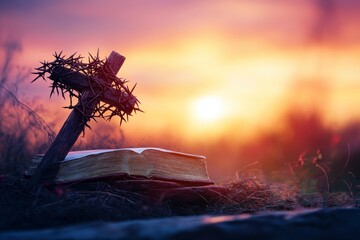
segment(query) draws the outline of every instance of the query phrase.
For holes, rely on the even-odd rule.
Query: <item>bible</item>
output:
[[[209,178],[206,164],[206,160],[204,156],[195,155],[158,148],[122,148],[120,149],[108,149],[77,151],[69,152],[64,161],[60,162],[59,172],[55,173],[47,173],[55,175],[55,183],[58,184],[83,181],[109,177],[134,177],[164,180],[178,182],[189,182],[196,185],[203,185],[214,184]],[[31,176],[42,159],[43,154],[38,154],[32,159],[31,164],[28,170],[28,175]]]

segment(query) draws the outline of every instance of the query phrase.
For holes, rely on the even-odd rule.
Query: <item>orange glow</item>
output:
[[[116,50],[127,58],[118,76],[128,79],[130,85],[137,83],[135,94],[141,102],[140,108],[145,111],[132,117],[121,128],[127,140],[126,145],[137,146],[143,145],[162,146],[204,154],[212,148],[217,148],[217,152],[207,156],[211,163],[223,158],[223,147],[229,151],[229,161],[213,168],[222,168],[223,172],[233,171],[251,158],[241,155],[239,145],[258,138],[269,132],[282,132],[285,137],[289,129],[287,115],[290,110],[305,118],[315,112],[320,115],[322,124],[338,129],[360,119],[360,111],[358,105],[360,101],[360,29],[357,25],[360,21],[359,4],[353,0],[287,1],[283,0],[205,1],[157,1],[150,3],[146,1],[65,1],[36,2],[31,5],[2,4],[0,10],[0,42],[18,40],[22,47],[15,59],[16,66],[30,68],[39,67],[38,61],[52,60],[52,52],[63,50],[67,55],[77,52],[84,56],[99,49],[101,57],[105,58],[112,50]],[[34,108],[40,108],[40,114],[53,125],[57,132],[69,112],[60,108],[68,104],[60,97],[49,100],[49,84],[41,81],[30,84],[31,76],[19,88],[20,95]],[[270,144],[272,140],[264,139],[261,143],[254,144],[251,153]],[[118,130],[118,122],[104,124]],[[91,123],[95,133],[97,123]],[[116,138],[118,133],[107,132]]]

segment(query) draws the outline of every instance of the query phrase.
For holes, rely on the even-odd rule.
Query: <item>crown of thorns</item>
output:
[[[47,61],[40,62],[41,66],[34,69],[37,71],[32,73],[38,76],[31,82],[33,82],[40,78],[46,81],[46,78],[49,78],[53,71],[57,67],[62,67],[73,71],[70,73],[81,73],[85,75],[91,90],[95,87],[104,92],[108,90],[121,92],[122,95],[127,97],[121,101],[115,106],[99,101],[91,116],[83,116],[85,120],[95,119],[95,117],[101,117],[109,121],[115,116],[120,116],[120,126],[123,121],[126,122],[133,112],[142,111],[139,107],[139,100],[132,94],[136,86],[136,83],[131,89],[126,85],[127,80],[116,77],[114,73],[108,69],[109,67],[105,64],[106,60],[99,58],[99,50],[95,56],[89,54],[87,63],[83,62],[84,57],[78,56],[75,53],[68,57],[62,54],[62,52],[53,54],[55,60],[51,62]],[[76,90],[56,79],[52,79],[50,98],[54,93],[61,94],[64,99],[68,95],[70,100],[70,104],[64,108],[72,109],[76,106],[73,105],[73,98],[77,98],[80,102],[82,93]],[[130,106],[129,110],[129,102],[131,102]],[[125,112],[124,109],[128,109]]]

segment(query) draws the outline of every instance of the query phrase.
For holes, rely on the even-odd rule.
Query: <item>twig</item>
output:
[[[322,170],[322,171],[324,174],[326,178],[327,184],[327,192],[330,193],[330,188],[328,176],[324,168],[318,163],[316,163],[315,166]]]
[[[347,182],[347,180],[346,182],[343,178],[342,180],[344,183],[348,188],[352,198],[353,198],[353,192],[351,188]]]
[[[6,88],[4,86],[0,85],[0,89],[4,91],[20,106],[27,111],[28,111],[28,113],[34,116],[40,123],[40,125],[44,127],[44,129],[48,134],[50,142],[54,142],[53,141],[55,138],[56,134],[43,118],[40,116],[28,106],[18,99],[16,96],[14,96],[16,95]]]

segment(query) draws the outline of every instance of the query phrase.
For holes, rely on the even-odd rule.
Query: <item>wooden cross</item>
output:
[[[112,88],[102,89],[101,86],[92,86],[85,75],[57,65],[51,72],[50,79],[61,83],[80,93],[80,97],[78,102],[67,119],[53,142],[45,154],[41,162],[37,168],[31,179],[30,186],[31,189],[37,189],[40,184],[45,184],[52,183],[59,168],[59,162],[63,161],[81,133],[83,132],[85,127],[92,116],[98,103],[101,101],[117,108],[130,115],[133,110],[137,100],[131,93],[123,92]],[[107,59],[104,66],[106,72],[110,72],[115,76],[120,69],[126,58],[113,51]],[[112,81],[105,79],[100,79],[103,81]]]

